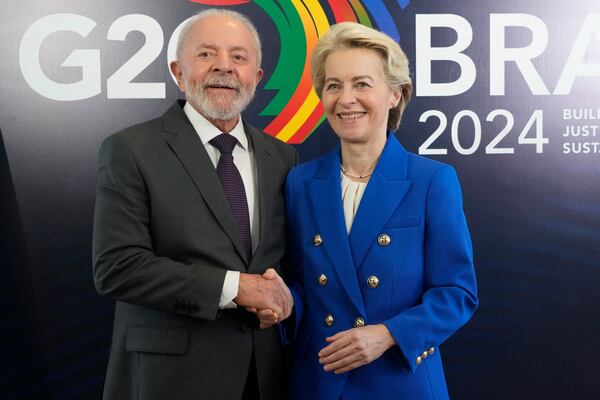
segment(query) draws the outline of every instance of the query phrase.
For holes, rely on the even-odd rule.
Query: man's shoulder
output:
[[[136,141],[141,140],[149,136],[153,133],[159,130],[162,130],[163,123],[162,116],[157,118],[156,118],[132,125],[125,128],[110,135],[109,138],[116,138],[130,142],[131,141]]]
[[[165,120],[169,115],[173,114],[174,105],[161,115],[156,117],[124,128],[114,133],[107,137],[106,141],[111,142],[125,142],[130,145],[144,144],[148,144],[154,141],[162,141],[162,137],[161,133],[165,132]]]
[[[261,131],[259,131],[262,136],[267,142],[272,144],[274,146],[280,151],[287,153],[293,153],[297,150],[291,145],[275,137]]]
[[[296,164],[297,158],[297,150],[291,145],[273,136],[268,134],[253,126],[244,120],[244,128],[253,131],[253,135],[258,135],[264,142],[267,146],[274,148],[276,152],[284,158],[291,160]]]

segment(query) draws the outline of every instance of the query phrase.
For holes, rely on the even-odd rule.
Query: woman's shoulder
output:
[[[431,159],[408,151],[408,164],[409,174],[426,175],[430,176],[439,173],[455,173],[455,169],[452,165],[436,160]]]
[[[331,154],[326,154],[312,160],[304,162],[292,168],[289,174],[288,179],[292,178],[297,179],[303,180],[313,178],[317,173],[320,169],[323,163],[327,161]]]

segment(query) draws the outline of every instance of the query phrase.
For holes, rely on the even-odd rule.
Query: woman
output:
[[[406,152],[394,135],[412,92],[407,58],[397,43],[384,34],[355,23],[344,22],[334,26],[318,42],[312,55],[312,76],[315,89],[320,97],[330,125],[340,140],[340,145],[326,156],[295,168],[287,175],[286,194],[289,237],[286,276],[293,293],[295,312],[283,331],[284,340],[294,343],[290,391],[292,399],[447,399],[448,395],[438,346],[469,319],[477,306],[476,287],[470,238],[463,211],[460,187],[453,167]]]

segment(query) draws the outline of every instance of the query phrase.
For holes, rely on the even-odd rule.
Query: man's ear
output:
[[[258,68],[256,75],[256,86],[258,86],[258,84],[261,80],[263,76],[264,72],[262,68]]]
[[[183,72],[179,63],[177,60],[175,60],[170,62],[170,70],[172,74],[176,80],[179,88],[182,92],[185,92],[185,83],[183,77]]]

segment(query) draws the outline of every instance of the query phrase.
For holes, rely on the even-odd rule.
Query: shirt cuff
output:
[[[221,294],[219,304],[219,309],[233,309],[238,307],[233,301],[237,295],[239,286],[240,275],[240,271],[227,271],[226,274]]]

